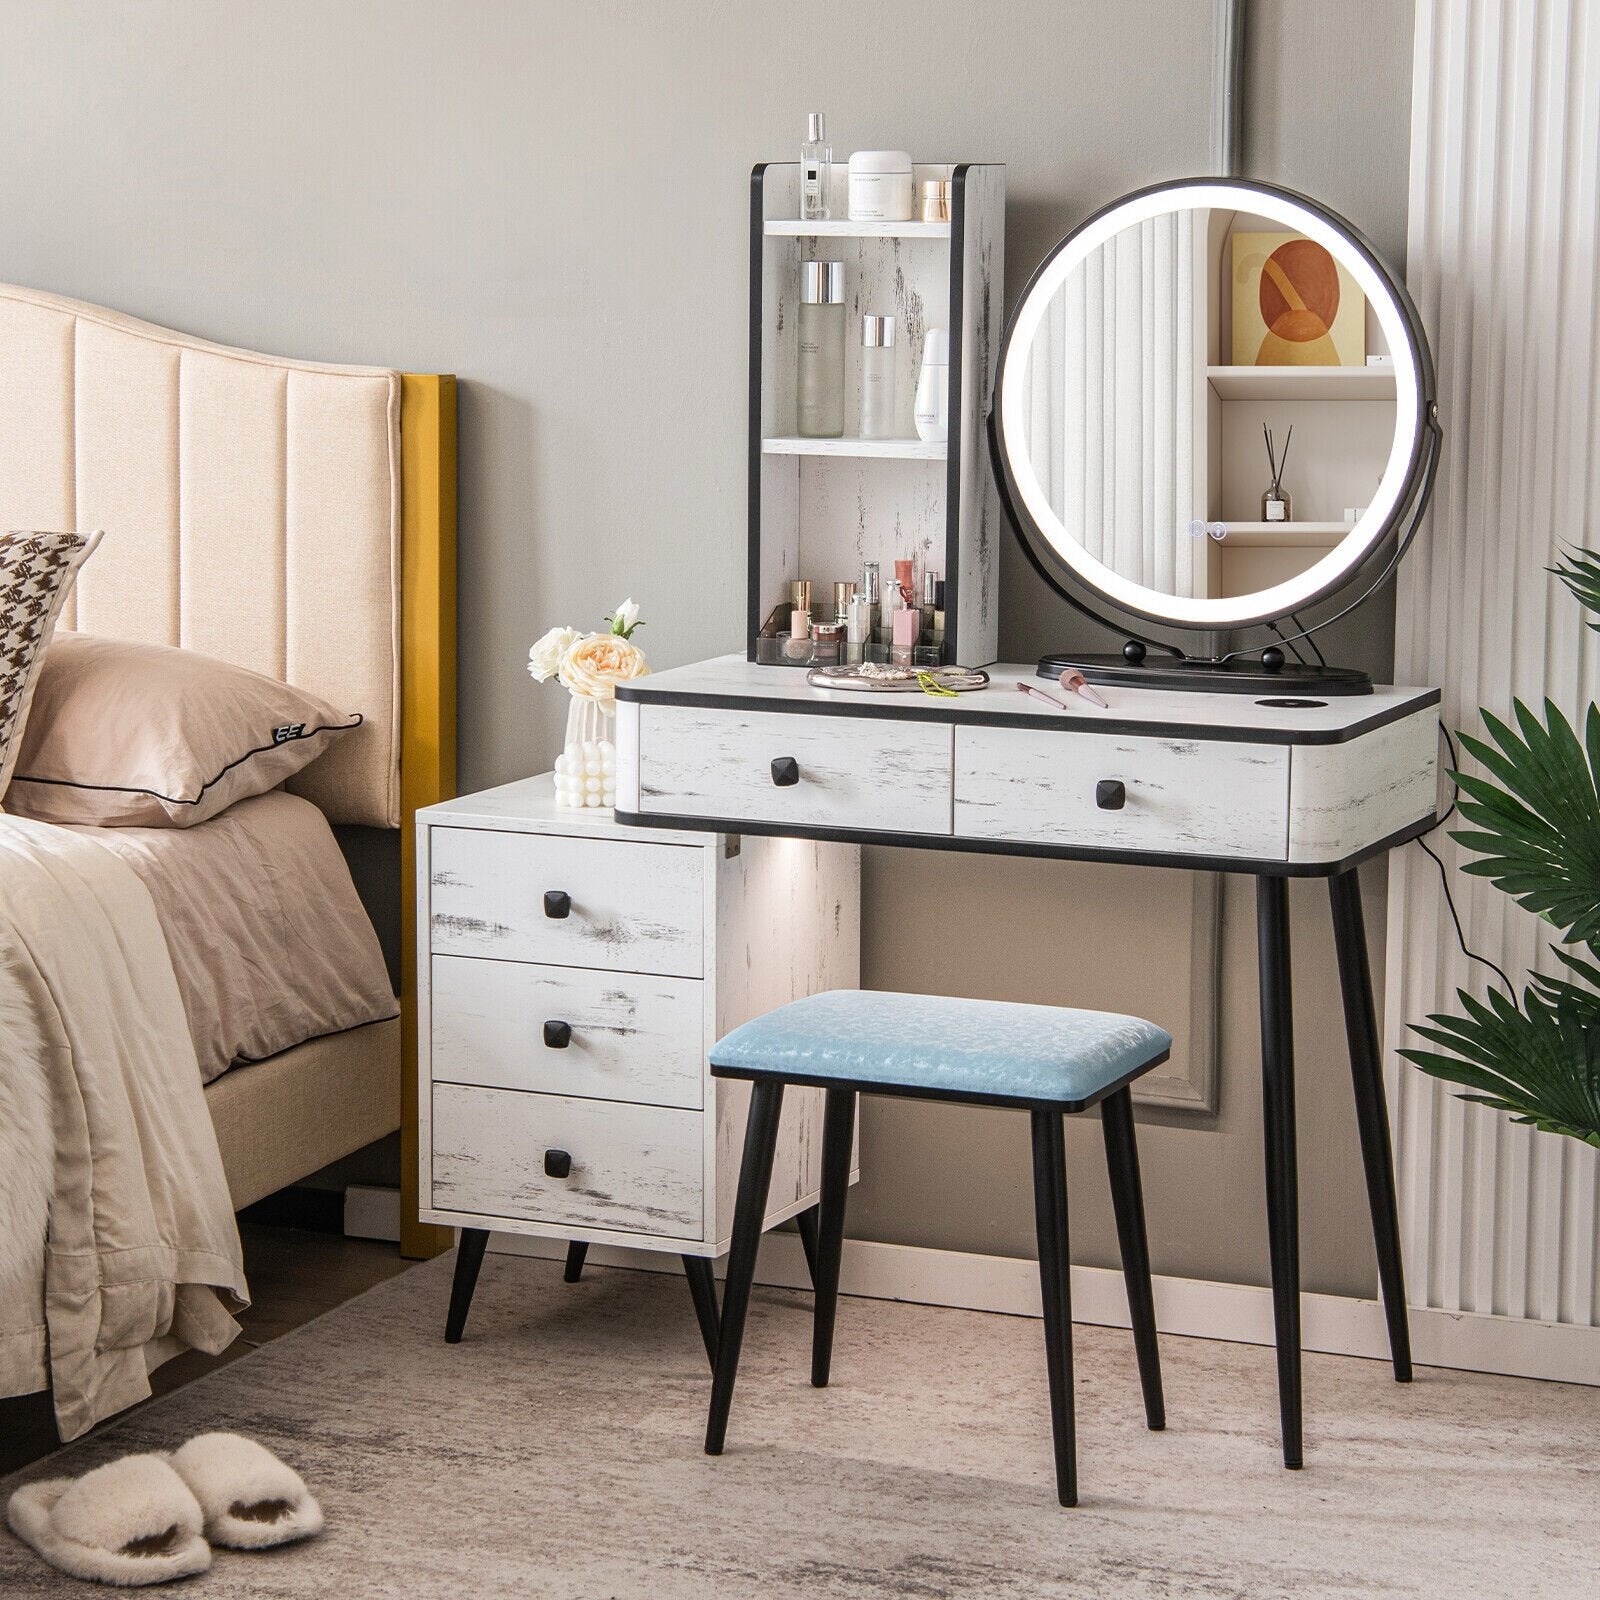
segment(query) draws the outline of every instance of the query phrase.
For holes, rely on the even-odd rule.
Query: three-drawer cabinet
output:
[[[715,1257],[728,1247],[749,1085],[710,1077],[706,1052],[717,1037],[744,1021],[805,994],[859,984],[859,851],[850,844],[624,827],[605,811],[557,807],[548,775],[448,802],[418,813],[420,1194],[424,1222]],[[769,1205],[769,1226],[814,1205],[819,1184],[821,1091],[798,1091],[787,1098]]]

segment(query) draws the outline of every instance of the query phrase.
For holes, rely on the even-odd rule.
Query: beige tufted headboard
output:
[[[101,546],[82,572],[62,624],[106,636],[186,646],[289,681],[365,718],[295,783],[336,822],[398,827],[401,669],[401,376],[393,371],[289,361],[214,345],[109,311],[28,289],[0,286],[0,528],[106,530]]]

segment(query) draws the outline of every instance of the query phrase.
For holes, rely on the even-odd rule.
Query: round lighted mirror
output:
[[[1041,572],[1071,597],[1067,578],[1135,617],[1197,629],[1222,630],[1287,618],[1344,587],[1385,546],[1420,490],[1434,395],[1431,362],[1416,312],[1401,284],[1354,229],[1326,209],[1285,190],[1233,180],[1195,180],[1142,190],[1099,212],[1061,242],[1035,273],[1012,317],[999,362],[993,423],[997,474],[1018,530]]]

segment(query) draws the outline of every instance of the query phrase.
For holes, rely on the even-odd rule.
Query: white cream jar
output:
[[[905,221],[913,218],[913,173],[910,155],[905,151],[871,150],[852,153],[848,164],[848,210],[850,220],[871,221]]]

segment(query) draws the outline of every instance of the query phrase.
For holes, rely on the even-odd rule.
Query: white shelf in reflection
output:
[[[1227,522],[1227,538],[1220,543],[1224,546],[1275,547],[1333,547],[1351,530],[1354,524],[1308,521],[1262,522]]]
[[[1208,382],[1222,400],[1393,400],[1395,396],[1395,373],[1393,367],[1277,366],[1210,365],[1206,369]]]
[[[946,459],[948,446],[943,442],[926,442],[916,437],[866,438],[852,436],[825,438],[794,436],[777,436],[763,439],[762,448],[764,454],[785,455],[859,457],[938,461]]]
[[[868,221],[837,219],[807,221],[795,219],[769,219],[763,224],[766,236],[815,237],[897,238],[949,240],[951,236],[950,222],[898,221]]]

